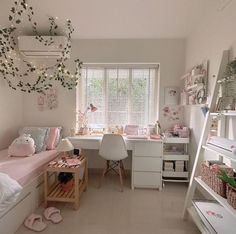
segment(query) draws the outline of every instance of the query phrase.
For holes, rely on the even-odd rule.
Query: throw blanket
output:
[[[21,185],[15,180],[11,178],[6,174],[2,173],[0,173],[0,213],[5,209],[13,202],[17,199],[22,189]]]

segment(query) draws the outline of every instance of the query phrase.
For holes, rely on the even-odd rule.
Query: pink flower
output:
[[[213,164],[210,168],[213,172],[218,173],[219,173],[220,169],[219,165],[215,164]]]

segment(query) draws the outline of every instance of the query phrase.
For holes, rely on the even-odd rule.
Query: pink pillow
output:
[[[51,127],[53,128],[50,128],[49,137],[48,135],[47,144],[47,148],[48,150],[52,150],[55,149],[56,143],[57,138],[59,134],[59,128],[55,127]]]

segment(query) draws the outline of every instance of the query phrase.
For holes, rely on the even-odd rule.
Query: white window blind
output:
[[[77,109],[84,111],[89,104],[91,103],[98,108],[96,112],[88,113],[88,123],[90,126],[100,124],[104,126],[133,124],[142,125],[146,125],[155,121],[157,116],[158,86],[158,66],[138,66],[138,65],[127,67],[116,66],[108,67],[103,66],[85,66],[82,70],[82,77],[77,88]]]

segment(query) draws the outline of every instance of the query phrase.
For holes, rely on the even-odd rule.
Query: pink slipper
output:
[[[62,221],[63,218],[62,217],[60,213],[60,210],[54,207],[50,207],[46,209],[45,208],[44,215],[45,219],[51,221],[56,224]]]
[[[29,229],[34,231],[39,232],[43,231],[47,226],[46,223],[43,222],[42,217],[41,215],[36,214],[32,214],[26,218],[24,222],[24,225]]]

